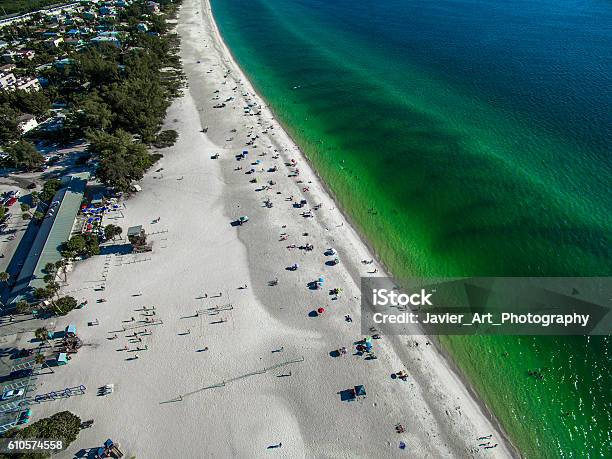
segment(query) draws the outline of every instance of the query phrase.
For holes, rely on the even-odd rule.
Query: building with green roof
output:
[[[46,287],[43,279],[46,274],[45,267],[48,263],[55,263],[62,259],[61,250],[62,244],[70,238],[74,223],[84,197],[87,182],[90,176],[89,172],[85,172],[64,177],[64,185],[54,196],[18,276],[11,293],[11,304],[15,304],[22,299],[31,299],[33,291],[40,287]]]

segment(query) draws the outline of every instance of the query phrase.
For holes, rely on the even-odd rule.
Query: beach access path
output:
[[[85,384],[86,393],[33,404],[33,421],[66,409],[94,422],[61,457],[82,457],[111,437],[128,457],[148,458],[257,457],[370,457],[507,457],[511,455],[499,433],[440,354],[422,337],[374,339],[375,361],[355,354],[354,343],[362,338],[359,321],[359,278],[379,265],[362,265],[361,260],[374,258],[335,205],[297,149],[243,75],[220,38],[207,1],[184,0],[177,27],[182,40],[181,55],[189,86],[169,109],[165,128],[178,130],[178,140],[140,183],[143,188],[105,221],[122,226],[125,234],[129,226],[142,224],[154,246],[151,253],[123,254],[120,241],[97,256],[76,264],[63,291],[89,304],[57,320],[57,330],[74,322],[84,345],[68,363],[36,378],[35,395]],[[364,384],[367,396],[351,402],[341,401],[340,392]],[[341,263],[329,267],[324,251],[333,246]],[[324,275],[325,289],[309,290],[307,283]],[[479,447],[478,437],[492,435],[493,450]],[[308,200],[305,207],[297,210],[286,197]],[[231,226],[230,221],[247,214],[250,220],[242,226]],[[404,368],[409,376],[406,383],[390,375]],[[113,394],[99,395],[97,389],[113,383]],[[300,177],[290,177],[293,168],[285,164],[296,160]],[[342,288],[340,298],[333,300],[327,289]],[[286,246],[313,244],[311,252]],[[236,161],[235,155],[249,149],[246,160]],[[348,353],[334,357],[333,351],[346,346]],[[323,306],[325,313],[314,317],[311,311]],[[398,435],[395,424],[401,424],[406,431]],[[245,115],[244,107],[251,103],[254,109]],[[298,262],[296,272],[284,269]],[[275,185],[261,189],[271,179]],[[312,218],[300,215],[311,210]],[[212,106],[224,102],[223,109]]]

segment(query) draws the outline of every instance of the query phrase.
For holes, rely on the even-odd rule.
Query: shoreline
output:
[[[311,160],[289,133],[286,125],[252,83],[224,39],[217,24],[210,0],[202,0],[211,19],[212,25],[219,41],[233,65],[239,69],[241,77],[247,81],[250,87],[261,100],[265,102],[264,109],[268,110],[279,125],[297,149],[299,155],[305,160],[317,179],[318,183],[330,197],[348,225],[361,242],[373,256],[377,264],[382,268],[379,274],[384,274],[395,282],[395,276],[389,275],[391,271],[372,244],[368,240],[356,223],[341,204],[337,196],[320,175]],[[454,360],[450,352],[444,348],[437,337],[422,335],[431,340],[437,353],[443,358],[445,363],[449,368],[459,379],[482,412],[500,434],[502,440],[507,446],[513,458],[518,458],[522,456],[499,420],[484,400],[478,394],[472,383]],[[385,337],[390,340],[397,337]]]
[[[179,134],[176,144],[162,151],[164,155],[139,183],[143,191],[132,195],[120,212],[108,215],[109,221],[125,229],[141,224],[153,249],[145,254],[126,253],[109,248],[101,255],[77,263],[62,291],[88,304],[48,324],[58,331],[74,324],[84,345],[69,363],[36,380],[38,395],[83,384],[85,393],[34,405],[33,421],[65,409],[84,419],[96,418],[93,427],[81,431],[77,439],[59,458],[69,458],[111,437],[128,457],[195,457],[258,457],[264,454],[289,457],[405,457],[406,451],[415,457],[513,457],[502,435],[439,353],[421,337],[374,340],[375,359],[356,351],[355,343],[361,340],[359,278],[376,263],[365,269],[360,260],[373,257],[294,144],[230,56],[216,30],[211,12],[201,0],[184,0],[176,29],[181,38],[180,54],[188,85],[168,110],[163,129],[175,129]],[[357,385],[364,385],[367,396],[349,402],[341,396]],[[261,116],[242,113],[248,101],[262,104]],[[306,284],[324,274],[325,289],[309,289]],[[491,450],[479,448],[477,437],[491,434]],[[331,266],[326,248],[335,247],[341,263]],[[113,383],[114,393],[99,397],[95,389]],[[237,161],[235,157],[252,138],[247,160]],[[297,210],[291,197],[307,199],[306,209]],[[245,225],[235,226],[230,223],[243,214],[250,217]],[[292,174],[291,158],[299,160],[299,179]],[[404,369],[409,376],[405,382],[391,376]],[[326,289],[342,288],[335,300]],[[312,243],[313,251],[297,248]],[[299,262],[299,270],[286,269]],[[218,109],[216,99],[227,103]],[[324,305],[324,313],[312,314]],[[275,205],[262,205],[265,198]]]

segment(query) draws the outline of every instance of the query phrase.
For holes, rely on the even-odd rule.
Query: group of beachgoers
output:
[[[132,316],[128,319],[122,321],[122,328],[126,342],[118,351],[123,351],[127,353],[134,353],[125,359],[129,361],[137,360],[141,357],[137,352],[148,351],[148,344],[144,342],[145,337],[149,337],[153,335],[153,326],[163,324],[163,322],[157,318],[156,306],[143,307],[134,311],[139,313],[138,316]],[[120,338],[117,332],[109,332],[114,334],[106,339],[110,340],[116,340]],[[139,296],[142,294],[136,294],[133,296]]]
[[[312,182],[305,179],[296,158],[289,158],[283,163],[287,170],[287,176],[294,181],[300,195],[294,194],[282,197],[282,191],[275,188],[277,182],[273,175],[280,171],[279,163],[280,151],[271,145],[261,148],[261,144],[266,140],[257,133],[257,126],[244,124],[246,131],[245,149],[235,156],[234,172],[244,174],[249,183],[257,185],[253,192],[267,194],[262,201],[262,207],[272,209],[284,203],[295,211],[295,215],[305,219],[316,219],[317,212],[322,209],[323,203],[311,201],[309,193]],[[303,240],[310,237],[309,233],[302,230],[292,235],[288,224],[282,224],[278,241],[285,244],[289,254],[298,249],[304,253],[316,253],[315,241]],[[370,336],[364,338],[360,336],[353,344],[354,351],[353,355],[365,357],[365,360],[373,360],[377,358],[373,350],[372,338],[382,339],[375,329]],[[274,127],[261,116],[260,112],[254,114],[252,109],[245,109],[244,117],[257,116],[256,123],[265,134]],[[334,248],[324,249],[325,266],[334,266],[341,262]],[[375,274],[379,272],[374,259],[363,259],[360,263],[368,270],[363,274]],[[491,441],[492,435],[477,439],[481,442],[478,447],[482,449],[492,449],[499,446]],[[390,376],[394,379],[405,382],[409,380],[409,375],[406,369],[401,369]],[[342,291],[341,287],[330,286],[330,300],[338,300]],[[313,310],[309,316],[318,317],[326,313],[327,305],[321,305]],[[289,259],[285,269],[291,272],[297,271],[301,266],[294,260]],[[309,283],[308,288],[319,289],[323,287],[324,279],[321,277]],[[329,354],[339,357],[348,355],[347,346],[342,346]],[[255,106],[248,93],[242,93],[249,108]],[[405,433],[405,427],[399,422],[395,427],[395,431],[400,434]],[[277,277],[267,282],[269,286],[278,286],[279,280]],[[348,325],[352,325],[353,317],[345,313],[344,318]],[[233,141],[237,129],[232,129],[231,134],[225,141]],[[403,449],[408,445],[400,440],[398,448]],[[290,157],[291,151],[284,148],[283,154]],[[290,241],[297,236],[302,240],[298,243]],[[282,442],[268,447],[273,448],[282,447]],[[378,213],[375,209],[369,209],[372,214]],[[343,222],[335,226],[338,228],[343,226]],[[324,225],[325,230],[330,230]],[[238,89],[234,86],[233,91]]]

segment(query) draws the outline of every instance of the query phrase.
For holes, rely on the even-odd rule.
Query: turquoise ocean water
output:
[[[320,0],[212,0],[213,11],[223,36],[242,68],[300,146],[360,229],[395,275],[612,276],[612,3],[602,0],[481,1],[435,0],[324,1]],[[612,385],[609,338],[462,337],[441,340],[469,380],[487,402],[523,453],[530,457],[611,457]],[[538,381],[527,374],[541,368],[546,378]]]

